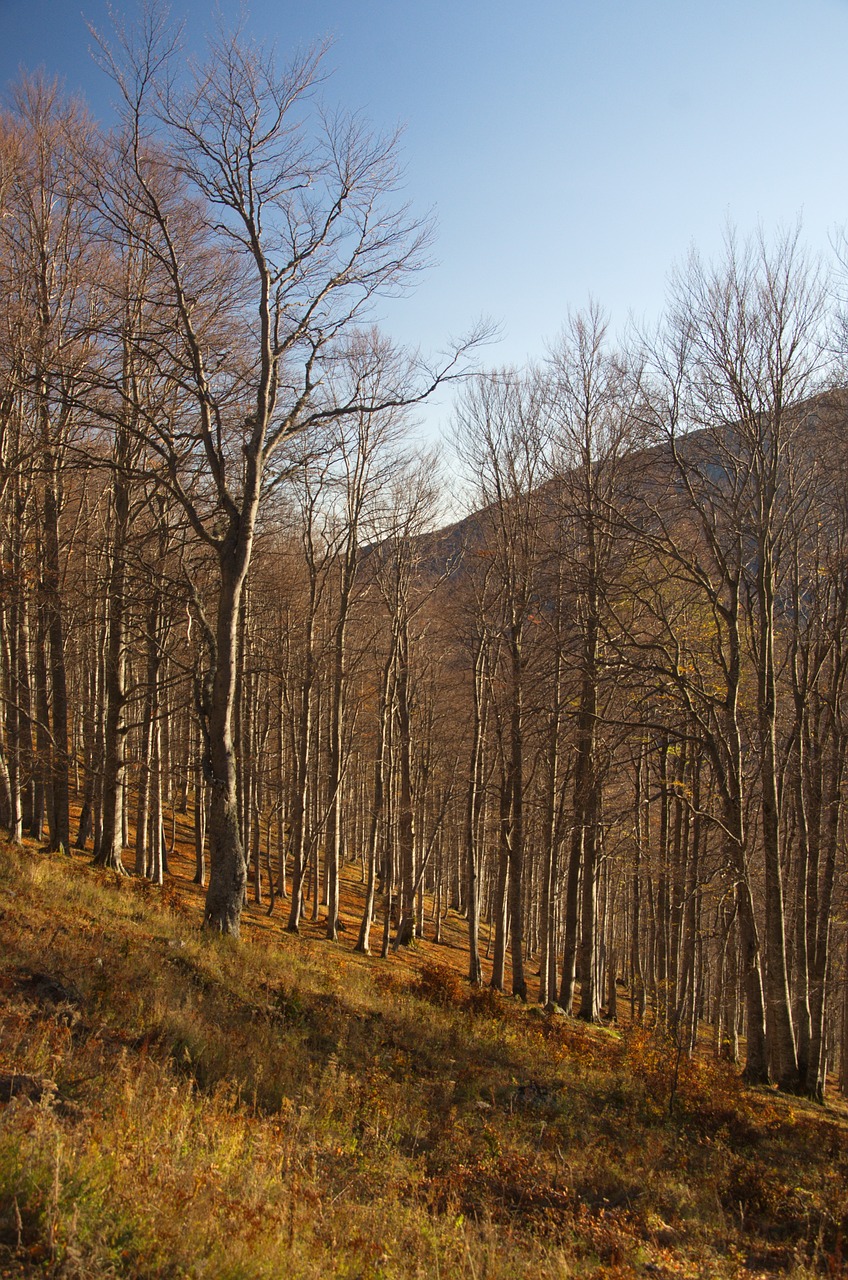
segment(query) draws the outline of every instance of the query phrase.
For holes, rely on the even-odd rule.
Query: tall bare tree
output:
[[[282,446],[292,435],[327,422],[384,410],[421,397],[440,376],[400,363],[398,380],[386,380],[378,404],[365,392],[360,373],[350,361],[350,337],[375,297],[404,289],[420,266],[429,231],[398,203],[397,137],[371,135],[355,117],[318,111],[314,100],[323,50],[311,50],[280,73],[271,58],[226,33],[210,43],[209,60],[178,85],[176,43],[158,9],[149,9],[137,31],[120,35],[114,52],[103,42],[103,57],[122,93],[124,125],[120,199],[105,180],[100,199],[116,221],[129,195],[149,226],[145,246],[158,262],[168,283],[173,330],[155,353],[192,397],[177,430],[148,417],[144,437],[161,460],[166,486],[217,565],[218,586],[212,666],[204,705],[205,769],[211,797],[209,815],[210,875],[205,912],[206,927],[237,935],[247,873],[239,823],[233,719],[236,692],[239,612],[263,496],[281,477]],[[443,374],[461,357],[456,350],[447,357]]]
[[[538,377],[507,371],[478,378],[468,389],[457,414],[457,444],[476,481],[476,497],[483,509],[484,534],[498,584],[496,609],[503,634],[501,679],[507,692],[503,713],[502,748],[502,829],[508,874],[509,928],[513,993],[526,1000],[527,986],[524,971],[525,768],[526,721],[525,711],[527,655],[526,640],[540,575],[541,535],[541,508],[538,490],[545,476],[548,441],[547,409],[544,384]]]

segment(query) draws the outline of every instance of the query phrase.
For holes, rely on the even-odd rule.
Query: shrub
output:
[[[423,965],[416,981],[412,984],[411,989],[414,994],[438,1006],[447,1008],[462,1006],[466,1001],[467,990],[465,983],[456,970],[445,964],[435,961],[426,961]]]
[[[471,1013],[480,1016],[501,1019],[505,1016],[504,1002],[499,992],[488,986],[476,986],[471,988],[466,997],[465,1003]]]

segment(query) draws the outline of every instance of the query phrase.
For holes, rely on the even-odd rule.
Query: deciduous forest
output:
[[[3,305],[0,350],[0,820],[14,843],[31,834],[55,851],[88,850],[98,866],[164,883],[177,815],[192,815],[206,930],[235,934],[247,898],[282,916],[295,934],[307,912],[339,946],[384,956],[460,915],[467,925],[467,980],[594,1021],[628,1015],[672,1028],[687,1052],[707,1025],[717,1054],[742,1063],[745,1080],[822,1098],[829,1070],[848,1083],[845,776],[848,573],[848,448],[837,277],[805,254],[799,233],[743,238],[729,230],[720,261],[691,256],[674,274],[660,327],[614,345],[599,306],[568,314],[545,359],[532,368],[485,369],[485,331],[472,332],[434,361],[392,345],[370,324],[373,301],[408,289],[427,258],[430,231],[399,198],[397,141],[314,107],[320,49],[283,69],[223,35],[190,83],[177,79],[166,29],[153,17],[100,54],[122,97],[122,124],[107,134],[43,77],[22,78],[0,125],[0,234]],[[413,446],[414,407],[448,380],[457,385],[450,437],[462,484],[447,485],[435,456]],[[358,937],[339,937],[340,879],[353,868],[365,889]]]
[[[848,1073],[845,786],[848,541],[846,418],[839,377],[838,309],[823,269],[807,260],[797,235],[741,241],[729,232],[721,262],[692,258],[676,272],[660,330],[616,350],[598,306],[571,315],[538,368],[483,370],[474,333],[434,365],[393,347],[366,323],[372,298],[403,289],[421,264],[428,233],[396,199],[396,139],[371,136],[354,118],[316,119],[310,103],[319,53],[279,71],[225,38],[188,89],[172,84],[163,31],[153,27],[104,55],[124,99],[123,128],[106,136],[44,79],[22,79],[2,124],[2,284],[0,536],[2,540],[0,814],[13,842],[27,832],[58,849],[90,849],[96,864],[163,882],[174,815],[192,812],[206,928],[236,934],[246,894],[285,916],[293,933],[307,911],[337,940],[340,870],[354,864],[367,890],[356,949],[386,955],[459,911],[467,921],[468,979],[595,1020],[615,1017],[623,988],[633,1017],[659,1019],[692,1045],[699,1022],[709,1024],[717,1053],[744,1060],[745,1079],[822,1097],[829,1063]],[[447,526],[436,459],[413,449],[408,424],[415,404],[444,379],[461,379],[452,429],[469,515]]]

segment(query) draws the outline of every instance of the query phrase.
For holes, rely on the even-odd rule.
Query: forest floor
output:
[[[736,1069],[703,1053],[686,1059],[663,1033],[632,1026],[594,1028],[465,984],[464,921],[449,912],[442,946],[424,940],[384,961],[354,954],[362,892],[356,867],[348,868],[342,907],[343,942],[327,943],[321,922],[306,921],[301,938],[284,932],[285,907],[247,906],[241,942],[201,935],[202,896],[180,838],[165,888],[93,869],[87,858],[0,845],[0,1277],[347,1277],[351,1280],[687,1277],[848,1277],[848,1111],[835,1099],[825,1107],[741,1086]]]

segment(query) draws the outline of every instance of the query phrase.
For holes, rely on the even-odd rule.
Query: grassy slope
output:
[[[136,880],[95,873],[83,860],[0,848],[0,1073],[22,1073],[30,1095],[0,1105],[0,1275],[179,1277],[468,1277],[845,1275],[842,1239],[848,1223],[848,1130],[845,1114],[742,1089],[729,1067],[677,1060],[672,1046],[635,1028],[620,1034],[529,1011],[484,992],[471,1000],[455,969],[433,958],[453,954],[428,944],[389,962],[361,958],[315,937],[291,938],[253,907],[242,944],[200,938],[198,905],[184,880],[161,893]],[[55,1081],[59,1093],[36,1098],[44,1079]]]

